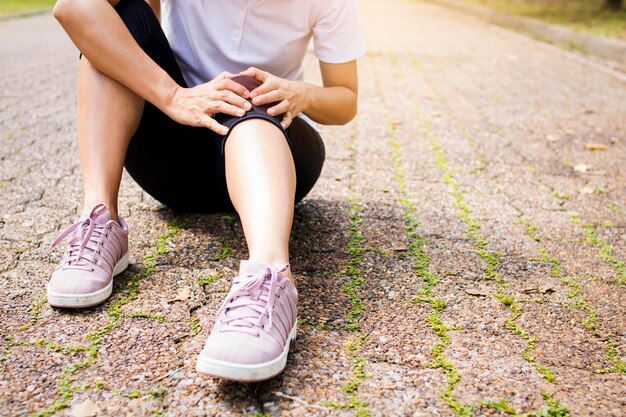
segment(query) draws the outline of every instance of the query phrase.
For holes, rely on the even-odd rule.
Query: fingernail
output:
[[[261,99],[259,99],[255,97],[252,101],[254,103],[252,104],[258,105],[260,100]]]
[[[269,109],[268,112],[268,114],[273,115],[274,115],[275,111],[274,109]]]
[[[222,131],[222,135],[226,135],[228,133],[228,129],[227,128],[223,128]]]
[[[248,98],[250,95],[248,91],[245,91],[243,96],[244,98]]]
[[[241,109],[237,111],[237,112],[239,116],[243,116],[245,113],[245,111]]]
[[[245,102],[244,106],[246,110],[251,110],[252,106],[249,102]]]

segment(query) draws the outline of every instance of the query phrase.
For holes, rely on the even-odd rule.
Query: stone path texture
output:
[[[116,279],[113,297],[101,306],[80,311],[53,310],[45,301],[46,282],[63,249],[47,250],[55,235],[73,222],[80,210],[81,182],[75,135],[74,87],[78,53],[50,14],[0,22],[0,416],[416,416],[626,416],[626,82],[571,54],[425,2],[404,0],[359,0],[361,21],[368,52],[360,61],[360,114],[347,126],[323,128],[328,158],[319,183],[296,211],[292,240],[292,261],[300,296],[300,330],[284,374],[268,382],[247,385],[220,381],[195,373],[194,363],[212,324],[213,316],[246,250],[239,220],[230,214],[180,215],[157,203],[125,175],[121,192],[121,211],[131,228],[131,268]],[[309,80],[318,80],[315,62],[307,56]]]

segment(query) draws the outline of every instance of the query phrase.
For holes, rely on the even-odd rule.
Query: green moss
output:
[[[371,416],[366,406],[358,396],[358,390],[363,380],[368,377],[364,370],[368,360],[360,356],[360,351],[366,337],[362,334],[359,320],[365,309],[362,298],[358,295],[358,290],[366,282],[359,269],[366,250],[363,245],[365,240],[360,229],[363,222],[360,215],[361,204],[357,196],[351,196],[348,201],[349,207],[347,213],[350,222],[347,231],[350,240],[347,245],[347,249],[350,259],[343,272],[350,279],[342,288],[350,302],[351,307],[345,318],[347,323],[345,329],[355,333],[355,339],[347,343],[345,347],[348,359],[352,370],[351,377],[342,390],[349,400],[348,402],[334,404],[335,408],[349,408],[354,410],[357,416],[367,417]]]
[[[205,277],[198,279],[198,284],[202,286],[209,285],[214,283],[221,279],[224,275],[221,273],[216,273],[218,274],[209,275]]]
[[[118,393],[120,396],[132,399],[140,398],[144,397],[148,397],[155,400],[163,400],[167,392],[166,388],[162,386],[158,386],[160,387],[155,387],[148,390],[137,390],[126,392],[120,392]]]
[[[451,341],[447,333],[450,329],[441,322],[441,314],[446,308],[446,302],[434,296],[433,289],[438,285],[439,281],[428,269],[430,259],[424,250],[425,240],[419,233],[420,223],[417,218],[415,205],[410,201],[407,186],[407,175],[402,163],[402,152],[400,144],[392,139],[387,139],[391,149],[392,165],[398,192],[397,200],[403,208],[404,228],[406,234],[411,239],[407,253],[415,261],[413,268],[415,274],[421,282],[421,287],[418,293],[418,298],[413,301],[427,303],[433,311],[427,316],[427,322],[432,331],[438,336],[439,340],[431,349],[430,353],[433,359],[429,367],[442,369],[446,377],[447,383],[440,395],[443,400],[453,411],[458,416],[469,416],[474,406],[461,404],[454,394],[454,389],[461,379],[460,375],[449,359],[444,354]]]
[[[496,401],[488,400],[484,400],[479,403],[481,407],[495,410],[510,415],[517,417],[568,417],[570,414],[568,409],[553,398],[552,394],[546,393],[542,393],[542,397],[547,406],[548,407],[542,407],[538,409],[522,413],[518,413],[515,409],[508,405],[505,400]]]
[[[518,222],[522,225],[526,226],[526,235],[537,242],[541,241],[537,234],[538,228],[529,221],[524,219],[523,217],[519,216],[518,218]]]
[[[232,255],[231,240],[230,238],[226,237],[222,239],[221,239],[219,243],[218,253],[215,258],[217,260],[223,260],[228,258]]]
[[[546,263],[550,265],[549,274],[558,280],[570,289],[566,294],[567,297],[573,300],[573,307],[585,312],[586,316],[582,321],[582,326],[594,335],[603,337],[605,341],[606,352],[602,356],[612,366],[595,371],[599,373],[620,373],[626,375],[626,362],[620,359],[620,356],[617,343],[615,341],[615,337],[610,333],[603,333],[598,326],[599,316],[598,312],[589,305],[583,298],[578,295],[580,291],[580,285],[569,278],[563,273],[563,268],[559,260],[549,255],[544,247],[539,248],[542,257],[537,260]],[[527,221],[528,225],[531,222]]]
[[[460,212],[460,216],[468,228],[467,234],[469,238],[475,242],[481,250],[479,254],[487,263],[485,278],[495,279],[502,290],[507,283],[495,272],[501,255],[487,250],[487,243],[477,232],[479,225],[477,221],[470,216],[471,211],[463,202],[463,198],[448,166],[440,146],[435,140],[430,129],[430,123],[423,115],[421,111],[417,106],[417,118],[430,140],[431,148],[439,149],[439,153],[434,151],[436,164],[442,174],[442,181],[450,187],[450,193],[454,196],[456,205]],[[441,395],[444,400],[452,409],[456,415],[472,415],[477,405],[471,405],[464,406],[458,402],[453,393],[454,386],[459,382],[460,376],[451,363],[443,354],[450,341],[447,331],[452,329],[446,327],[440,320],[441,311],[434,308],[427,318],[430,326],[440,338],[440,342],[432,348],[431,353],[435,359],[432,366],[444,368],[447,376],[447,385]],[[416,302],[432,302],[432,290],[439,281],[427,271],[428,259],[424,253],[416,264],[416,270],[423,274],[423,287]],[[549,407],[529,412],[528,415],[564,417],[570,413],[548,394],[543,397]],[[503,400],[491,403],[498,406],[500,411],[516,412]],[[443,99],[436,86],[429,83],[436,94],[442,101]],[[409,227],[416,227],[420,224],[413,218],[411,222],[408,222]],[[514,311],[521,312],[520,308],[513,303],[511,307]],[[423,239],[420,238],[416,241],[423,243]],[[417,228],[412,234],[417,235]]]
[[[157,322],[162,323],[166,321],[166,317],[164,315],[152,313],[138,311],[134,311],[126,315],[127,316],[133,318],[144,318],[156,320]]]
[[[620,208],[620,207],[615,204],[611,202],[608,202],[606,206],[609,210],[623,217],[626,217],[626,212]]]
[[[572,219],[575,224],[581,224],[583,228],[584,232],[585,241],[590,244],[599,248],[599,253],[602,258],[613,266],[617,274],[617,283],[620,285],[626,285],[626,263],[613,256],[613,248],[609,245],[598,238],[594,225],[590,223],[582,223],[578,217],[576,217]]]
[[[190,329],[188,333],[188,337],[193,337],[195,336],[201,331],[202,327],[200,324],[199,318],[195,316],[191,316],[188,321],[188,325]]]
[[[12,347],[14,346],[14,335],[9,333],[9,334],[2,335],[5,343],[0,354],[0,362],[6,361],[10,358],[11,354]]]
[[[39,347],[44,348],[51,352],[56,352],[61,353],[66,355],[71,354],[78,352],[84,352],[89,350],[89,346],[80,345],[76,346],[64,346],[54,342],[41,339],[38,339],[34,341],[33,345]]]
[[[360,208],[360,202],[357,197],[353,196],[349,199],[349,208],[347,213],[350,221],[348,228],[347,233],[350,238],[347,247],[350,258],[344,272],[350,279],[343,287],[343,291],[348,297],[351,304],[351,308],[346,317],[346,329],[352,331],[360,331],[360,327],[359,318],[365,310],[365,307],[362,300],[358,294],[358,288],[363,285],[365,281],[358,268],[360,266],[365,249],[363,247],[364,238],[360,229],[362,222],[359,214]]]
[[[499,288],[494,295],[512,314],[505,319],[505,327],[528,343],[521,356],[530,364],[549,382],[555,382],[555,376],[549,368],[537,362],[531,352],[536,349],[536,341],[530,337],[524,329],[517,325],[516,320],[520,317],[522,309],[515,299],[507,294],[507,285],[505,280],[497,271],[501,254],[490,251],[486,239],[479,233],[480,227],[479,221],[472,216],[472,211],[464,201],[464,197],[460,185],[454,178],[442,148],[432,133],[430,124],[425,118],[420,108],[416,108],[417,117],[428,137],[431,150],[434,156],[434,164],[440,172],[442,177],[441,182],[447,185],[449,194],[454,198],[454,203],[460,219],[466,226],[466,237],[477,246],[476,253],[486,264],[484,271],[484,279],[496,281]]]
[[[165,409],[161,407],[159,407],[152,411],[151,417],[161,417],[165,415]]]
[[[493,409],[510,415],[514,415],[517,414],[516,410],[511,407],[507,404],[505,400],[502,399],[498,401],[486,400],[482,400],[480,403],[481,407]]]
[[[169,231],[157,238],[152,251],[144,257],[141,271],[131,276],[127,283],[126,294],[111,301],[107,310],[108,318],[107,323],[100,328],[86,335],[88,344],[85,348],[86,357],[77,362],[71,364],[62,371],[58,381],[57,390],[60,398],[46,409],[32,414],[35,417],[47,417],[68,406],[75,392],[84,389],[85,385],[74,384],[74,375],[79,371],[95,363],[97,359],[101,340],[112,332],[117,326],[122,316],[122,307],[137,298],[138,294],[140,281],[154,274],[157,264],[157,259],[168,252],[167,245],[168,241],[180,231],[179,219],[175,217],[168,225]]]
[[[312,328],[319,331],[330,331],[335,330],[335,327],[320,323],[314,323],[309,321],[305,319],[298,319],[298,325],[300,326],[304,326]]]

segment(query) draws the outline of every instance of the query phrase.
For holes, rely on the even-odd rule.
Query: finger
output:
[[[247,111],[251,110],[252,106],[248,100],[233,92],[229,90],[225,89],[223,90],[219,90],[214,94],[210,97],[215,101],[223,101],[231,104],[243,109]]]
[[[282,101],[285,97],[284,90],[276,89],[262,95],[255,97],[252,101],[254,105],[261,106],[259,105],[274,103]]]
[[[289,108],[289,102],[288,100],[284,100],[282,101],[276,105],[268,109],[267,113],[271,116],[273,116],[281,114],[288,112]]]
[[[236,106],[226,102],[219,100],[221,101],[211,101],[204,110],[205,114],[218,113],[222,113],[230,115],[237,117],[243,117],[246,112],[242,109]]]
[[[260,86],[256,88],[250,93],[250,97],[253,98],[259,96],[268,92],[274,90],[278,89],[278,83],[272,78],[267,78]]]
[[[204,125],[204,126],[217,133],[221,135],[226,135],[228,132],[228,128],[220,124],[211,117],[207,116],[203,119]]]
[[[258,69],[254,67],[251,67],[239,73],[238,75],[249,76],[263,82],[267,77],[267,73]]]
[[[217,81],[229,78],[231,78],[235,75],[231,73],[226,71],[224,71],[218,75],[214,80]]]
[[[223,79],[216,84],[215,87],[216,90],[228,90],[233,92],[241,97],[248,98],[250,93],[243,85],[230,79]],[[247,100],[242,100],[245,101]]]
[[[289,113],[289,111],[285,113],[281,122],[281,126],[282,125],[284,129],[287,129],[289,127],[293,120],[293,118],[290,111]]]

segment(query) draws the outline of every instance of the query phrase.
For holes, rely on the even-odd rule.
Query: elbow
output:
[[[72,11],[73,7],[70,0],[57,0],[53,8],[52,13],[55,19],[61,23],[66,20],[68,15]]]
[[[344,114],[341,116],[343,116],[340,121],[338,121],[337,125],[345,125],[352,121],[356,116],[358,111],[358,107],[357,98],[355,94],[354,100],[349,104],[351,105],[347,106],[346,106]]]

